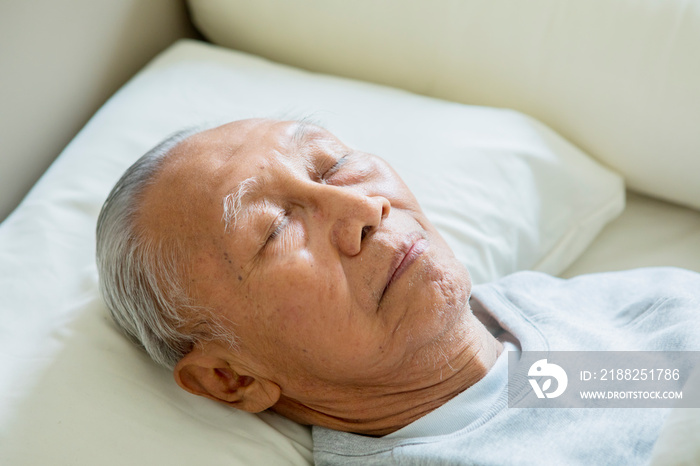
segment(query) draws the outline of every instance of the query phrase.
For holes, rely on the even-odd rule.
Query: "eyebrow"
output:
[[[259,177],[250,177],[241,182],[232,192],[224,196],[222,201],[223,207],[222,221],[225,225],[224,230],[226,233],[235,228],[240,216],[242,201],[245,196],[261,189],[263,184]]]
[[[308,141],[308,139],[312,138],[315,132],[313,126],[321,127],[318,124],[312,121],[308,117],[298,121],[294,133],[292,137],[292,141],[295,147],[295,150],[301,150]]]

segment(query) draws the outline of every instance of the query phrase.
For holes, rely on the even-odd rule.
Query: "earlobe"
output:
[[[181,359],[174,369],[174,377],[179,386],[188,392],[230,405],[239,409],[251,412],[261,412],[273,406],[279,400],[281,393],[280,387],[275,383],[253,374],[239,366],[223,351],[219,345],[206,344],[195,348]]]

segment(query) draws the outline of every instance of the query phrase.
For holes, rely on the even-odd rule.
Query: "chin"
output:
[[[451,262],[439,261],[440,267],[430,261],[415,281],[422,285],[417,297],[412,301],[419,305],[419,323],[413,334],[417,340],[423,339],[423,343],[442,338],[451,331],[462,317],[469,312],[468,304],[471,293],[471,277],[466,268],[453,257]]]

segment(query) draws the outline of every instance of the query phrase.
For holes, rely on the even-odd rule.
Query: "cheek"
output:
[[[260,281],[260,285],[252,294],[262,297],[259,301],[259,315],[265,319],[266,332],[276,336],[280,342],[288,340],[297,343],[319,331],[335,332],[346,323],[348,312],[345,306],[348,301],[349,294],[346,283],[341,276],[342,272],[321,263],[312,261],[308,255],[300,254],[286,260],[271,270],[266,271],[266,279]]]
[[[355,293],[350,292],[356,284],[349,284],[342,265],[331,258],[326,261],[305,251],[301,251],[275,264],[250,281],[248,294],[256,304],[256,309],[244,325],[249,344],[248,349],[260,355],[278,371],[290,377],[331,376],[366,374],[367,367],[377,363],[388,348],[385,329],[355,298]]]
[[[292,268],[278,276],[280,285],[277,290],[269,290],[276,295],[265,312],[266,318],[264,331],[268,339],[268,349],[277,360],[283,354],[281,370],[293,371],[291,360],[297,368],[303,367],[306,372],[315,373],[345,371],[353,372],[355,367],[362,367],[370,356],[381,350],[382,343],[377,341],[376,329],[371,322],[353,303],[345,280],[325,274],[314,274],[315,267],[306,273],[295,273]]]
[[[277,296],[283,306],[300,310],[317,307],[323,304],[337,303],[342,302],[344,296],[347,292],[342,271],[340,264],[330,264],[314,259],[310,253],[303,251],[277,264],[275,268],[267,272],[268,280],[266,280],[269,295]]]

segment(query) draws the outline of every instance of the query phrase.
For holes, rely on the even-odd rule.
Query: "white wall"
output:
[[[181,37],[195,37],[196,33],[190,24],[184,0],[2,0],[0,4],[0,222],[9,214],[64,147],[105,100],[156,54]]]

